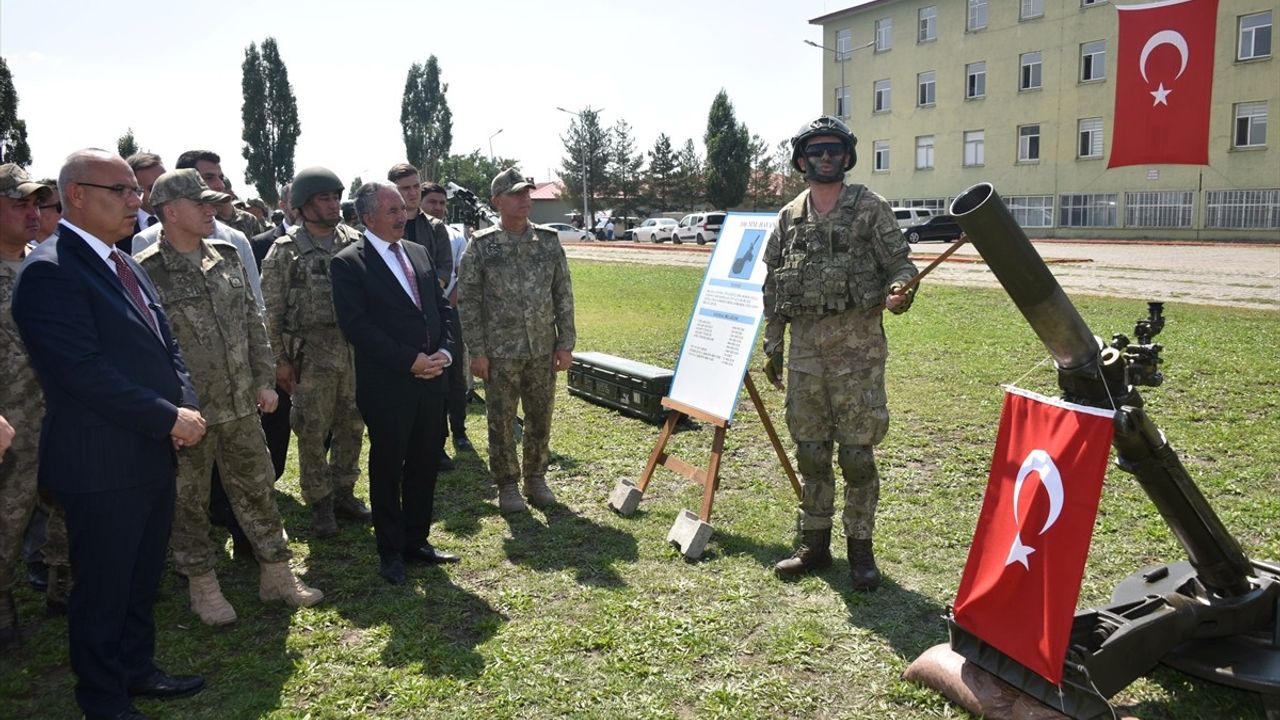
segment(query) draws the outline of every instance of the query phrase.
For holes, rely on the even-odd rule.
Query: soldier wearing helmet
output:
[[[355,382],[352,352],[338,326],[333,303],[329,261],[339,251],[359,238],[357,231],[341,223],[341,197],[345,186],[333,172],[319,166],[300,170],[292,181],[290,200],[298,222],[272,244],[262,264],[262,282],[269,338],[275,355],[277,384],[292,396],[290,422],[298,440],[300,483],[304,501],[312,508],[312,530],[319,538],[337,534],[336,516],[367,523],[372,518],[368,507],[353,494],[364,427],[355,407]]]
[[[839,119],[823,116],[801,127],[792,140],[792,165],[806,177],[808,187],[781,210],[763,256],[767,271],[764,289],[766,376],[776,388],[786,390],[786,423],[796,445],[797,463],[804,483],[800,509],[802,543],[793,556],[776,564],[777,575],[787,580],[831,565],[830,541],[835,496],[833,453],[845,482],[843,528],[846,536],[852,585],[857,590],[873,590],[881,580],[871,547],[880,482],[872,448],[882,440],[889,426],[883,373],[888,351],[881,318],[883,308],[899,314],[908,310],[914,294],[902,288],[918,272],[908,258],[908,246],[885,199],[862,185],[845,183],[845,173],[856,164],[856,138]],[[784,358],[784,332],[791,325],[791,352]]]

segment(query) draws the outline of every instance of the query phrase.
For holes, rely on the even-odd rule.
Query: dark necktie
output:
[[[407,261],[400,246],[399,242],[389,244],[390,248],[400,265],[406,277],[412,298],[416,306],[420,309],[422,307],[418,284],[412,268]]]
[[[159,222],[158,217],[152,215],[148,217],[146,223],[146,227],[150,228]]]
[[[113,250],[109,255],[116,268],[118,277],[136,307],[147,320],[153,330],[159,332],[157,323],[145,300],[141,291],[137,276],[118,250]]]

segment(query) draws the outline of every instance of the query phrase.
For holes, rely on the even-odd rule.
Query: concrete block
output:
[[[708,523],[701,521],[698,515],[686,509],[680,512],[667,536],[667,541],[678,547],[683,555],[688,559],[695,560],[701,557],[712,534],[714,528]]]
[[[609,506],[623,516],[630,516],[636,511],[644,494],[633,483],[625,479],[618,481],[608,500]]]

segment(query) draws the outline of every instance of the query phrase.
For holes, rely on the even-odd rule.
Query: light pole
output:
[[[489,136],[489,143],[490,157],[491,163],[494,162],[494,156],[492,144],[492,139],[504,131],[501,128]]]
[[[590,232],[594,232],[593,225],[589,211],[589,186],[588,179],[589,157],[594,148],[588,147],[583,155],[582,166],[583,192],[583,218],[584,228]],[[560,111],[577,117],[580,122],[583,122],[582,112],[576,112],[557,106],[556,109]],[[591,107],[587,107],[584,112],[591,111]],[[603,109],[594,112],[597,116]]]
[[[841,52],[810,40],[804,40],[803,42],[808,45],[825,51],[832,52],[836,60],[840,65],[840,87],[843,92],[847,92],[847,85],[845,81],[845,65],[849,59],[853,51],[862,49],[874,45],[875,39],[865,44],[844,52],[843,57]],[[840,117],[848,117],[850,108],[844,107],[837,110],[836,116]],[[841,109],[845,111],[842,115],[839,111]],[[842,94],[842,99],[846,96]]]

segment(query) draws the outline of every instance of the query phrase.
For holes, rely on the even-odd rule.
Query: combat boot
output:
[[[528,508],[524,500],[521,496],[514,482],[507,484],[498,485],[498,501],[500,512],[505,513],[512,513],[527,512]]]
[[[16,604],[12,591],[0,592],[0,647],[9,647],[15,645],[19,639],[19,628]]]
[[[323,600],[324,596],[320,590],[308,586],[292,572],[287,562],[261,563],[260,568],[260,584],[259,597],[264,602],[280,600],[292,608],[314,606]]]
[[[334,491],[333,511],[336,517],[363,523],[370,523],[372,518],[371,510],[359,499],[355,495],[351,489]]]
[[[556,504],[558,501],[543,477],[535,477],[524,480],[524,494],[532,505],[542,508]]]
[[[881,574],[876,565],[874,557],[871,539],[861,539],[847,538],[848,559],[850,568],[851,584],[854,590],[870,591],[875,589],[881,584]]]
[[[334,498],[332,494],[312,504],[311,511],[311,521],[313,536],[320,538],[332,537],[338,533],[338,529],[335,516],[335,507]]]
[[[234,622],[237,618],[236,612],[222,594],[216,575],[212,570],[204,574],[189,576],[189,590],[192,611],[207,625],[224,625]]]
[[[71,567],[64,565],[48,565],[48,584],[46,590],[46,609],[50,614],[63,615],[68,612],[69,598],[73,582]]]
[[[818,530],[806,530],[802,532],[802,543],[791,557],[777,563],[774,567],[775,573],[782,579],[794,579],[813,570],[825,569],[831,565],[830,542],[831,529],[827,528]]]

